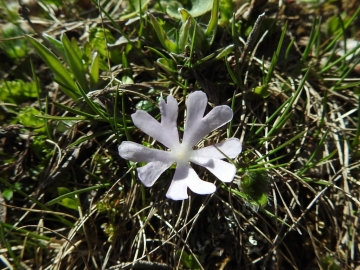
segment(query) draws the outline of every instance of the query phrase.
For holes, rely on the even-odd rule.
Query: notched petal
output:
[[[204,167],[208,170],[220,180],[224,182],[230,182],[233,180],[236,173],[236,168],[234,165],[219,159],[215,159],[203,157],[195,157],[197,158],[192,158],[191,161],[196,164]]]
[[[187,187],[189,187],[192,192],[199,194],[210,194],[216,191],[216,186],[212,183],[207,182],[200,179],[194,170],[189,164],[185,164],[179,165],[178,163],[173,180],[170,186],[166,196],[171,199],[176,200],[183,200],[188,198]]]
[[[167,102],[163,99],[160,100],[159,104],[161,115],[161,122],[163,125],[170,126],[177,126],[178,110],[178,104],[174,97],[170,95],[167,98]]]
[[[230,138],[220,143],[195,150],[192,153],[192,157],[203,157],[219,159],[225,159],[226,157],[231,158],[235,158],[237,155],[241,153],[242,149],[242,145],[240,140],[236,138]]]
[[[167,100],[169,101],[167,105],[163,99],[159,103],[160,109],[162,114],[160,123],[150,115],[146,112],[141,110],[137,110],[134,114],[131,115],[133,121],[136,126],[145,133],[147,134],[170,149],[179,144],[179,137],[177,127],[177,122],[178,106],[176,100],[170,95]]]
[[[123,141],[125,142],[122,142],[118,149],[119,153],[120,156],[125,159],[136,162],[149,162],[153,161],[168,162],[173,162],[172,156],[171,156],[170,152],[155,149],[151,149],[139,144],[133,142],[127,141]]]
[[[185,133],[189,130],[196,129],[199,122],[203,118],[208,100],[205,93],[200,91],[196,91],[192,93],[191,93],[188,98],[186,102],[187,116],[186,115],[185,129]]]
[[[205,94],[201,92],[193,92],[188,99],[192,102],[188,102],[192,105],[187,108],[187,117],[185,127],[183,142],[190,147],[192,147],[208,134],[214,130],[224,125],[230,121],[233,117],[233,113],[230,107],[224,105],[213,108],[204,118],[203,115],[206,105],[207,99]],[[198,103],[199,109],[195,105],[196,104],[195,99],[199,96],[200,101]],[[206,101],[204,104],[204,99]]]
[[[189,175],[186,181],[187,181],[187,184],[191,191],[195,193],[204,195],[205,194],[211,194],[215,192],[216,190],[216,186],[212,183],[201,180],[193,169],[190,167],[189,171]]]
[[[183,200],[188,198],[187,189],[187,182],[186,180],[189,174],[189,165],[180,165],[178,164],[176,168],[174,176],[166,195],[166,197],[167,197],[174,200]]]

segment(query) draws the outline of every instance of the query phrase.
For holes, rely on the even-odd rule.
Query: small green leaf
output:
[[[143,100],[139,101],[136,105],[136,109],[141,110],[148,112],[150,112],[156,108],[156,106],[151,102],[147,100]]]
[[[181,253],[181,262],[188,268],[192,270],[196,270],[201,269],[201,268],[197,261],[192,254],[188,254],[185,250],[181,251],[177,251],[179,257]]]
[[[188,13],[192,15],[191,16],[195,18],[200,16],[213,9],[213,0],[191,0],[185,2],[189,2],[191,6],[191,7],[188,11]],[[183,7],[176,1],[172,1],[167,7],[167,13],[172,17],[179,19],[181,18],[181,16],[178,12],[178,9]]]
[[[46,141],[47,137],[46,135],[36,135],[38,136],[33,136],[32,139],[30,146],[32,151],[36,156],[39,160],[46,160],[49,154],[50,155],[52,152],[52,146],[50,147]]]
[[[79,205],[78,200],[74,194],[70,194],[68,193],[71,193],[70,190],[64,187],[60,187],[59,186],[58,191],[59,196],[65,196],[63,195],[69,194],[69,196],[69,197],[62,198],[62,200],[58,202],[61,205],[70,209],[77,210],[78,210]]]
[[[234,8],[234,4],[232,0],[220,0],[219,11],[220,9],[220,14],[219,25],[223,27],[225,27],[229,22],[232,17],[232,15]]]
[[[75,210],[78,210],[79,203],[78,205],[77,200],[69,198],[64,198],[63,200],[59,202],[59,204],[67,208]]]
[[[167,72],[172,73],[176,73],[176,66],[175,62],[169,59],[162,58],[158,58],[160,59],[157,59],[157,64],[163,69]]]
[[[13,190],[7,189],[3,190],[2,193],[3,197],[7,200],[11,200],[13,196]]]
[[[33,107],[24,107],[19,113],[17,116],[18,122],[27,127],[34,128],[35,128],[37,132],[44,132],[46,128],[43,120],[36,117],[34,116],[42,113]]]
[[[258,86],[254,89],[254,93],[262,97],[262,98],[266,98],[270,96],[271,93],[268,90],[268,85],[260,85],[262,86]]]
[[[25,35],[26,40],[31,44],[43,60],[50,68],[54,74],[56,81],[60,83],[63,86],[62,89],[66,95],[75,100],[80,97],[79,91],[75,83],[71,77],[70,74],[58,59],[59,58],[55,55],[47,48],[37,40],[31,36]]]
[[[225,57],[232,52],[234,48],[234,44],[232,44],[228,46],[220,51],[220,52],[216,57],[216,59],[220,59],[224,57]]]

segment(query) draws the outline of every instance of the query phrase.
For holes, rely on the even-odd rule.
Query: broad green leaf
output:
[[[213,0],[190,0],[189,2],[192,8],[187,11],[191,14],[191,16],[195,18],[200,16],[211,10],[213,6]],[[181,16],[177,10],[183,6],[179,5],[178,1],[172,1],[168,4],[167,9],[167,13],[172,17],[180,19]],[[185,8],[187,7],[182,7]]]
[[[250,203],[254,203],[258,205],[259,206],[265,206],[267,202],[267,196],[266,192],[269,184],[269,178],[266,172],[267,171],[258,171],[250,172],[252,171],[247,171],[245,175],[242,178],[240,185],[241,191],[246,195],[247,199]]]
[[[178,53],[180,52],[178,47],[176,43],[169,38],[165,32],[165,31],[156,18],[150,13],[148,13],[148,15],[150,19],[151,24],[152,24],[157,35],[160,41],[164,48],[166,48],[169,52]]]
[[[62,34],[61,39],[65,51],[67,62],[75,78],[78,82],[83,90],[87,93],[89,90],[88,84],[86,78],[85,70],[81,58],[79,54],[79,50],[75,49],[74,48],[73,43],[70,42],[66,35],[67,34]]]
[[[59,60],[57,56],[55,55],[47,48],[33,37],[25,35],[26,40],[31,44],[43,60],[51,69],[55,76],[55,80],[60,83],[65,94],[74,100],[80,97],[79,91],[74,81],[71,77],[70,74]]]
[[[72,36],[71,41],[72,47],[76,54],[77,52],[78,56],[82,56],[83,54],[83,53],[80,48],[78,44],[78,41],[73,37]],[[79,57],[80,59],[83,57]]]
[[[78,205],[77,200],[70,198],[64,198],[63,200],[59,202],[59,204],[67,208],[75,210],[78,210],[79,203]]]

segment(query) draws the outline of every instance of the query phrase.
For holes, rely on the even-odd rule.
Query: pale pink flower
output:
[[[230,107],[224,105],[214,107],[204,118],[204,114],[207,104],[207,95],[199,90],[190,94],[186,102],[187,112],[187,118],[185,124],[183,140],[180,142],[177,126],[178,108],[177,102],[172,95],[167,97],[167,103],[162,99],[159,103],[161,115],[161,124],[145,111],[139,110],[132,114],[132,119],[135,125],[141,130],[162,144],[170,150],[164,151],[156,149],[151,149],[139,144],[129,141],[124,141],[119,147],[119,153],[122,158],[136,162],[149,162],[146,165],[137,169],[139,179],[146,187],[151,187],[164,171],[170,167],[173,163],[177,163],[174,177],[165,197],[175,200],[182,200],[188,198],[187,187],[195,193],[202,194],[210,194],[216,191],[216,186],[212,183],[201,180],[190,164],[191,162],[204,167],[219,179],[224,182],[231,182],[235,176],[236,168],[233,164],[224,161],[221,159],[234,158],[241,152],[242,148],[240,140],[236,138],[230,138],[221,143],[195,150],[192,149],[196,144],[208,134],[214,130],[228,123],[233,118],[233,113]]]

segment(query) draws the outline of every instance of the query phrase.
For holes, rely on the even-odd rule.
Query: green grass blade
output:
[[[57,56],[55,55],[47,48],[33,37],[25,35],[25,39],[31,44],[43,60],[50,68],[54,74],[56,79],[60,84],[66,86],[61,90],[68,96],[74,100],[78,99],[80,96],[79,91],[74,81],[71,77],[69,73],[60,61],[59,61]]]
[[[350,55],[356,52],[360,47],[360,45],[357,46],[349,51],[345,54],[336,60],[334,61],[330,64],[324,67],[320,72],[320,73],[324,73],[325,72],[331,68],[339,63],[340,63]]]
[[[360,5],[355,12],[352,15],[349,20],[347,20],[344,26],[344,29],[347,30],[347,28],[353,24],[354,20],[356,20],[356,19],[360,12]],[[323,51],[323,53],[325,53],[332,48],[335,44],[340,38],[343,34],[343,33],[344,32],[340,31],[335,38],[333,38],[331,42],[328,45]]]
[[[90,119],[92,119],[96,118],[96,115],[93,115],[77,109],[75,109],[57,102],[53,102],[53,104],[57,107],[69,112],[74,113],[72,114],[80,115],[86,117]]]
[[[114,132],[113,130],[106,130],[106,131],[95,133],[91,135],[82,137],[68,146],[68,148],[70,148],[78,145],[83,142],[93,139],[97,137],[108,135],[109,136],[115,133]],[[118,131],[123,130],[125,129],[123,128],[117,128]],[[127,128],[133,130],[136,128]]]
[[[62,116],[44,115],[35,115],[36,118],[45,119],[53,120],[64,121],[77,121],[86,120],[89,118],[82,116],[78,116],[74,117],[68,116]]]
[[[86,192],[90,192],[90,191],[102,188],[106,188],[111,186],[111,184],[109,183],[104,183],[106,184],[102,184],[94,186],[93,186],[78,190],[67,193],[56,198],[44,204],[47,206],[50,206],[55,204],[61,201],[66,198],[72,197],[75,195],[81,194]]]
[[[310,33],[309,40],[304,50],[301,58],[300,61],[303,62],[306,60],[312,48],[312,47],[316,40],[320,30],[320,21],[316,18],[315,17],[312,24],[312,28]]]
[[[287,105],[287,106],[280,117],[278,118],[276,122],[272,128],[268,133],[268,137],[272,136],[280,130],[291,116],[292,105],[293,105],[298,96],[299,96],[309,74],[310,70],[310,68],[309,68],[300,83],[297,90],[296,91],[293,96],[286,101]],[[266,137],[265,139],[260,140],[260,144],[262,144],[265,140],[266,142]]]
[[[91,64],[89,69],[90,81],[90,89],[92,89],[95,87],[99,80],[99,67],[100,69],[99,62],[99,54],[98,52],[94,52],[92,56],[92,59]]]
[[[257,163],[263,160],[269,156],[270,156],[283,148],[289,146],[293,142],[303,136],[306,132],[307,131],[303,131],[301,132],[292,138],[281,145],[275,149],[271,151],[267,154],[263,156],[256,160],[254,161]]]
[[[358,108],[357,113],[358,111],[357,118],[357,123],[358,121],[357,127],[356,134],[352,143],[352,147],[354,148],[358,147],[359,143],[360,135],[360,94],[358,97]]]
[[[301,171],[296,174],[299,176],[300,176],[306,172],[309,168],[314,167],[313,165],[312,167],[312,162],[323,145],[327,135],[329,131],[329,129],[327,129],[323,135],[319,143],[312,154],[311,155],[303,167]]]
[[[264,85],[266,85],[270,82],[274,69],[275,71],[276,64],[278,60],[281,50],[282,45],[285,37],[288,24],[286,21],[278,44],[277,49],[272,58],[272,60],[266,77],[264,80]]]
[[[80,56],[77,51],[73,48],[72,44],[65,34],[62,34],[61,39],[65,51],[67,62],[75,78],[78,82],[83,90],[87,93],[89,90],[88,83],[86,77],[84,66],[80,57]]]

